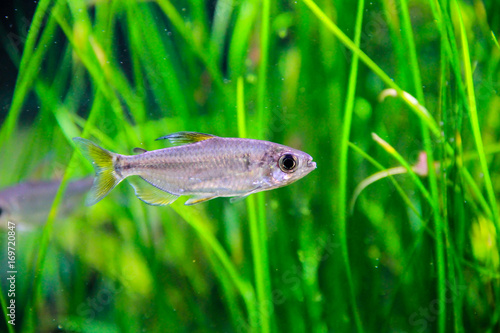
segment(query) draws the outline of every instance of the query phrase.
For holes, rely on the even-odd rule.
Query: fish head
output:
[[[0,222],[1,226],[0,228],[6,228],[7,224],[7,223],[11,218],[12,214],[11,213],[11,208],[8,202],[4,200],[0,197]]]
[[[5,208],[3,206],[1,202],[0,203],[0,221],[5,214],[6,216],[6,212],[7,213]]]
[[[269,188],[275,188],[288,185],[304,177],[316,168],[316,164],[311,156],[304,152],[285,146],[281,146],[274,150],[271,160],[270,177],[269,183],[273,185]]]

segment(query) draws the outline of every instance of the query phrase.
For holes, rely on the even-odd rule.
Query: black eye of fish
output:
[[[0,217],[1,217],[3,213],[3,209],[1,206],[0,208]]]
[[[297,161],[295,156],[290,154],[286,154],[282,156],[281,155],[279,162],[279,166],[282,171],[288,173],[293,172],[297,165]]]

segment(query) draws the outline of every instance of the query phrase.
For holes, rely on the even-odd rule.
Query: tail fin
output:
[[[119,177],[115,171],[113,160],[114,153],[108,151],[102,148],[91,141],[83,138],[76,137],[72,139],[79,148],[84,156],[90,161],[91,161],[95,169],[96,174],[93,185],[86,200],[86,205],[89,206],[93,205],[101,200],[118,184],[124,179]]]

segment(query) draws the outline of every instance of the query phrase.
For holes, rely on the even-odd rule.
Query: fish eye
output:
[[[2,207],[0,205],[0,218],[2,216],[3,212],[4,211]]]
[[[294,172],[297,165],[297,157],[291,154],[285,154],[280,157],[279,162],[279,166],[282,171],[288,173]]]

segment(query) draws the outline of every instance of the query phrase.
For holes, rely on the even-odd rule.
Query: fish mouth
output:
[[[311,161],[313,160],[312,159],[308,160],[307,165],[308,169],[309,168],[315,169],[317,167],[315,162]]]

